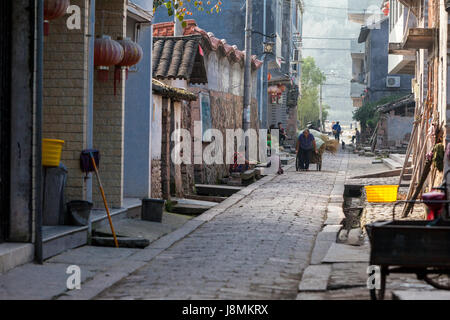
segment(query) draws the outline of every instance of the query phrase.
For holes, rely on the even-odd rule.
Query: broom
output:
[[[117,239],[113,225],[109,209],[104,191],[99,175],[98,171],[93,154],[91,151],[89,154],[95,171],[97,179],[100,189],[104,204],[107,214],[111,230],[113,235],[115,246],[117,248],[119,247]]]

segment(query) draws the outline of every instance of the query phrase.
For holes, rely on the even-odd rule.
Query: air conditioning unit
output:
[[[401,83],[401,78],[398,76],[388,76],[386,79],[386,86],[389,88],[396,88],[400,87]]]

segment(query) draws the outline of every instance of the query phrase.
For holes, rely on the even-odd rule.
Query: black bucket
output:
[[[156,222],[162,222],[163,211],[164,209],[165,204],[165,200],[159,199],[142,199],[142,220]]]
[[[76,201],[72,201],[67,204],[67,208],[71,218],[71,221],[73,225],[81,226],[85,226],[89,225],[91,210],[93,206],[91,202],[79,200],[74,200]]]

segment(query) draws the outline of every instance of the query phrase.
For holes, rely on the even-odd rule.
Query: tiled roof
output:
[[[184,31],[184,35],[201,35],[202,37],[201,45],[203,50],[210,51],[215,51],[226,57],[231,61],[240,63],[243,65],[245,61],[245,52],[240,50],[234,45],[229,45],[225,39],[219,39],[215,37],[213,33],[205,31],[197,26],[195,20],[186,20],[187,25]],[[153,24],[153,37],[165,37],[174,35],[174,22],[164,22],[164,23]],[[262,61],[258,60],[254,54],[252,57],[252,68],[255,70],[262,66]]]
[[[197,100],[197,96],[194,94],[184,89],[172,87],[165,84],[155,79],[152,79],[152,89],[156,94],[176,100],[194,101]]]
[[[411,107],[415,106],[415,103],[414,94],[409,94],[407,95],[402,97],[396,100],[380,106],[378,106],[377,110],[381,113],[386,113],[399,108]]]
[[[153,77],[157,79],[184,79],[193,84],[207,83],[206,71],[203,58],[200,53],[200,47],[201,36],[197,35],[174,37],[154,37],[153,44],[152,62],[153,66]]]

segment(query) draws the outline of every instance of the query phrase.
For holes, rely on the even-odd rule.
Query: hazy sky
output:
[[[351,41],[343,39],[335,40],[309,39],[309,37],[330,38],[357,38],[361,27],[359,24],[348,21],[347,14],[348,0],[304,0],[305,4],[303,42],[303,57],[311,56],[315,58],[317,64],[327,76],[327,80],[326,84],[323,88],[323,95],[324,103],[331,107],[329,120],[352,121],[352,112],[354,109],[350,95],[350,81],[352,73],[352,62],[350,54]],[[320,50],[311,48],[335,48],[340,50]]]

